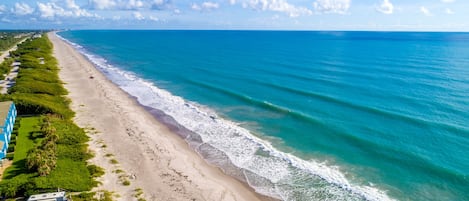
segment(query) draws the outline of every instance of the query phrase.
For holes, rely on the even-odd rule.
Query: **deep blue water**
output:
[[[354,32],[221,31],[66,31],[58,34],[79,45],[78,49],[84,53],[111,79],[143,104],[160,110],[171,116],[180,124],[200,135],[200,144],[195,148],[214,163],[224,167],[227,173],[241,178],[262,193],[286,200],[383,200],[387,199],[410,200],[469,200],[469,33]]]

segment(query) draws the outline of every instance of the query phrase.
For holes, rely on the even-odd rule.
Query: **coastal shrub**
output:
[[[0,193],[9,197],[60,188],[75,192],[82,191],[88,191],[99,184],[93,178],[102,175],[103,171],[97,167],[88,165],[86,161],[93,156],[87,150],[87,144],[88,138],[84,130],[73,123],[71,119],[75,113],[69,108],[70,100],[63,95],[67,94],[58,75],[57,61],[52,55],[52,45],[44,34],[42,38],[34,39],[29,39],[19,46],[17,51],[12,52],[18,61],[23,62],[16,81],[16,86],[10,89],[10,95],[0,95],[0,100],[14,100],[19,115],[42,115],[41,118],[35,117],[26,117],[21,120],[21,126],[19,130],[18,149],[14,155],[13,165],[6,170],[3,179],[0,183]],[[18,177],[27,177],[28,183],[21,183]],[[38,58],[44,58],[44,64],[40,64]]]
[[[99,177],[105,174],[104,169],[98,166],[94,165],[88,165],[87,167],[92,177]]]
[[[7,150],[7,152],[14,152],[15,148],[15,146],[9,146]]]
[[[88,137],[83,129],[79,127],[71,121],[66,119],[54,118],[51,121],[52,125],[58,130],[59,137],[58,144],[70,145],[81,144],[86,143],[89,139],[89,137]]]
[[[60,115],[62,117],[68,119],[72,117],[74,113],[70,110],[69,105],[70,101],[65,96],[67,93],[58,77],[58,72],[57,61],[52,55],[52,45],[45,35],[43,37],[35,39],[30,39],[19,45],[17,50],[10,53],[15,56],[17,60],[21,62],[21,69],[18,73],[15,86],[9,89],[10,94],[1,98],[3,100],[11,100],[15,102],[19,114],[38,114],[38,115],[51,113]],[[40,64],[39,58],[44,58],[44,64]]]
[[[29,170],[35,171],[41,176],[45,176],[51,173],[52,170],[56,167],[57,155],[57,142],[59,138],[55,127],[52,126],[51,119],[52,117],[50,115],[42,117],[42,122],[40,126],[41,131],[44,135],[44,140],[41,141],[41,145],[33,149],[29,150],[26,159],[26,164]]]
[[[87,152],[87,148],[83,146],[79,145],[65,145],[59,144],[57,147],[57,151],[59,159],[60,158],[69,158],[75,160],[87,160],[91,158],[92,156],[91,154]]]
[[[67,98],[59,96],[54,96],[46,94],[35,94],[19,93],[15,93],[3,98],[5,99],[14,101],[19,114],[48,114],[50,113],[57,114],[67,119],[73,117],[74,113],[73,111],[69,109],[69,102],[70,102]]]
[[[53,189],[59,187],[68,191],[73,191],[75,192],[92,190],[90,189],[98,184],[93,179],[86,166],[86,161],[75,161],[71,159],[65,159],[58,159],[56,168],[48,175],[44,177],[38,177],[34,178],[37,189]]]
[[[0,79],[2,80],[6,79],[5,78],[4,74],[8,74],[10,71],[12,67],[11,68],[11,64],[15,61],[14,60],[13,58],[6,58],[8,59],[4,59],[4,60],[0,65]]]
[[[36,172],[41,176],[44,176],[49,175],[56,166],[57,157],[56,154],[55,148],[52,146],[50,146],[50,143],[44,140],[49,146],[43,146],[47,148],[39,148],[31,149],[28,153],[26,160],[26,164],[29,170]]]
[[[23,93],[32,93],[36,94],[38,93],[42,94],[57,95],[66,95],[67,91],[58,83],[50,83],[39,81],[31,82],[23,81],[19,81],[17,78],[17,84],[13,86],[13,87],[9,89],[9,93],[18,93],[16,92]]]
[[[0,183],[0,192],[1,190],[3,196],[12,197],[13,197],[19,194],[23,194],[27,191],[35,188],[35,186],[34,182],[30,179],[30,175],[23,174],[8,180],[2,180]]]
[[[51,71],[42,69],[21,69],[22,72],[17,76],[17,82],[19,82],[26,81],[24,82],[39,81],[53,83],[61,83],[61,82],[58,77],[56,72]]]
[[[77,195],[72,195],[72,197],[73,201],[113,201],[113,196],[117,196],[112,193],[114,192],[104,191],[98,191],[99,195],[98,193],[99,196],[97,196],[97,192],[83,192]]]
[[[13,160],[14,154],[15,153],[8,153],[7,152],[6,157],[8,160]]]
[[[82,193],[81,193],[77,195],[72,195],[72,200],[75,201],[93,201],[98,200],[93,197],[97,194],[94,192],[84,192]]]

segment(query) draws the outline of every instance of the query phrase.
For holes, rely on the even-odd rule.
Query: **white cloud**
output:
[[[125,9],[134,10],[136,10],[141,8],[145,5],[144,4],[142,1],[138,0],[130,0],[124,5]]]
[[[96,9],[102,10],[106,9],[110,9],[116,6],[117,4],[115,0],[89,0],[89,4],[91,8]]]
[[[15,3],[15,5],[13,9],[12,10],[13,13],[17,15],[26,15],[30,14],[34,12],[34,8],[30,7],[28,4],[24,3]]]
[[[203,2],[203,3],[199,5],[200,4],[196,4],[194,3],[191,7],[192,9],[198,11],[208,11],[212,10],[217,9],[219,8],[219,4],[218,3],[208,2]]]
[[[68,8],[75,10],[79,10],[81,8],[77,5],[76,4],[74,0],[66,0],[67,9]]]
[[[146,18],[139,12],[133,12],[132,14],[135,19],[139,20],[143,20]]]
[[[93,15],[84,9],[81,9],[75,2],[75,0],[66,0],[66,7],[71,10],[74,16],[77,17],[90,17],[94,16],[96,17],[98,15]]]
[[[420,8],[420,12],[427,16],[431,16],[432,14],[431,13],[426,7],[422,6]]]
[[[450,15],[454,14],[454,10],[453,12],[450,8],[446,8],[445,11],[445,13]]]
[[[219,8],[219,4],[218,3],[208,2],[203,2],[202,5],[203,8],[210,9],[215,9]]]
[[[454,0],[441,0],[441,2],[446,3],[452,3],[456,1]]]
[[[251,0],[248,2],[243,3],[243,7],[246,8],[250,8],[263,11],[267,10],[286,13],[291,17],[297,17],[301,15],[311,15],[312,11],[304,7],[295,6],[295,5],[289,3],[285,0]]]
[[[384,14],[392,14],[394,9],[394,7],[392,3],[388,0],[383,0],[383,1],[380,5],[380,6],[376,8],[377,10],[378,11]]]
[[[2,14],[5,10],[6,12],[6,6],[4,5],[0,5],[0,14]]]
[[[173,12],[175,14],[180,14],[182,12],[178,9],[174,9]]]
[[[351,0],[315,0],[317,1],[313,3],[313,7],[315,8],[315,11],[322,13],[334,13],[343,14],[347,13],[348,9],[349,9],[351,4]]]
[[[67,11],[61,7],[55,4],[56,3],[52,3],[48,2],[50,3],[37,3],[40,14],[40,17],[45,18],[53,18],[56,16],[71,16],[74,14],[70,11]]]
[[[37,3],[37,7],[39,11],[39,14],[41,18],[47,18],[52,19],[56,17],[93,17],[93,16],[97,17],[97,15],[93,15],[87,11],[83,9],[82,9],[77,5],[76,4],[74,0],[66,0],[66,9],[60,6],[53,2],[43,3]]]
[[[229,0],[229,3],[232,5],[236,4],[236,0]]]
[[[149,20],[154,21],[159,21],[159,18],[153,16],[149,16]]]
[[[194,3],[191,7],[192,10],[200,11],[202,9],[199,5]]]

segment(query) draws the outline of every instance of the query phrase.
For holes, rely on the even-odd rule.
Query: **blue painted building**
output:
[[[11,138],[11,135],[16,117],[17,115],[17,111],[15,106],[13,102],[11,101],[7,101],[5,102],[0,102],[0,159],[3,159],[6,155]]]

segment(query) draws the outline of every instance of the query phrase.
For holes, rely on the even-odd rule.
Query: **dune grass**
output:
[[[67,92],[58,76],[57,62],[52,55],[52,45],[45,34],[42,38],[30,39],[18,46],[18,50],[11,53],[21,64],[15,87],[10,88],[8,95],[0,96],[0,100],[13,100],[20,115],[31,115],[35,117],[26,117],[21,120],[13,166],[6,170],[3,179],[0,183],[0,194],[7,197],[26,196],[36,193],[47,191],[54,191],[59,188],[74,192],[88,191],[99,184],[94,178],[103,175],[104,171],[99,167],[87,164],[87,160],[94,156],[88,152],[87,143],[89,139],[84,130],[76,125],[72,120],[74,113],[69,107],[70,101],[66,96]],[[38,58],[43,58],[44,64],[40,63]]]

